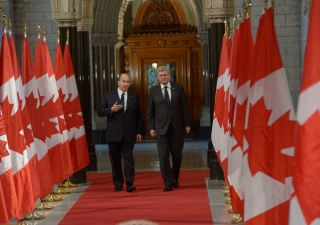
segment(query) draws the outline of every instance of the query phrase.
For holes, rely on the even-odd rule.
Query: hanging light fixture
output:
[[[147,3],[151,4],[153,1],[156,2],[164,2],[171,1],[172,2],[176,1],[179,2],[177,1],[181,2],[181,0],[125,0],[125,2],[129,2],[130,3],[136,1],[140,1],[140,3]]]

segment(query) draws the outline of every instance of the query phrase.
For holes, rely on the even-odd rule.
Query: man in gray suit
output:
[[[178,182],[182,158],[182,151],[184,143],[184,134],[190,132],[190,127],[191,123],[190,119],[190,115],[184,90],[182,85],[176,83],[170,82],[170,74],[169,70],[166,66],[162,66],[157,69],[159,84],[149,89],[148,104],[148,110],[147,114],[148,120],[148,128],[151,136],[156,138],[161,171],[165,186],[163,191],[171,191],[175,188],[179,188],[179,182]],[[172,169],[171,167],[169,158],[170,156],[170,151],[172,155]]]
[[[121,191],[123,188],[124,181],[121,162],[121,155],[124,162],[124,170],[126,185],[127,186],[126,191],[131,192],[135,191],[137,187],[133,186],[135,173],[134,164],[133,150],[135,142],[140,142],[141,141],[144,128],[141,112],[139,98],[136,94],[128,91],[130,84],[130,79],[128,75],[124,73],[120,75],[118,83],[118,89],[104,94],[103,98],[97,112],[99,117],[107,116],[106,140],[109,147],[109,155],[112,167],[113,181],[115,187],[113,191]]]

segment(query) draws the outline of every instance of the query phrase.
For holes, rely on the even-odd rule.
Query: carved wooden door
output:
[[[147,123],[147,115],[148,91],[150,87],[157,84],[158,82],[156,70],[159,66],[166,66],[170,69],[173,82],[176,82],[184,86],[190,111],[192,122],[198,123],[201,110],[201,106],[203,102],[202,86],[201,47],[197,42],[195,36],[190,34],[185,36],[166,36],[164,40],[163,35],[156,35],[150,38],[149,36],[130,37],[126,39],[125,52],[125,70],[130,74],[131,80],[130,90],[138,94],[140,99],[143,119]]]

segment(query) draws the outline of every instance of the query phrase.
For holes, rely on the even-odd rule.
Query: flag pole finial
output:
[[[40,37],[41,33],[41,27],[39,22],[38,24],[38,37]]]
[[[43,37],[45,40],[46,36],[46,30],[44,26],[43,25],[42,30]]]
[[[237,16],[238,20],[238,27],[239,27],[242,21],[241,9],[239,9],[239,12]]]
[[[24,26],[24,34],[26,37],[27,33],[27,25],[25,21]]]
[[[245,20],[248,16],[249,18],[248,11],[248,6],[244,1],[243,5],[242,10],[243,8],[243,20]]]
[[[3,18],[3,26],[5,30],[6,27],[6,15],[4,13]]]
[[[247,3],[247,12],[249,17],[251,17],[251,12],[252,4],[251,0],[248,0]]]
[[[267,0],[264,0],[264,10],[266,13],[267,7]]]
[[[233,21],[233,33],[235,33],[237,25],[236,19],[234,16]]]
[[[225,29],[225,34],[228,38],[229,34],[229,26],[228,25],[227,18],[226,16],[224,21]]]
[[[9,31],[12,32],[12,23],[10,19],[9,18],[8,25]]]
[[[67,41],[69,44],[70,33],[69,32],[69,28],[67,31]]]

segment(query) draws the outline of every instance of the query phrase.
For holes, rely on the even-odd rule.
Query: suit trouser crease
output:
[[[121,156],[122,156],[124,164],[124,173],[126,180],[126,185],[129,186],[133,185],[135,172],[134,165],[134,160],[133,153],[134,143],[132,142],[125,142],[123,138],[121,141],[117,142],[110,142],[108,143],[109,149],[109,154],[112,168],[113,180],[114,186],[118,188],[122,187],[124,183],[122,168]]]
[[[184,134],[177,134],[174,130],[171,124],[170,124],[167,131],[165,135],[157,135],[157,145],[160,164],[160,168],[164,182],[166,187],[170,187],[173,185],[173,181],[179,179],[182,157],[182,152],[184,144]],[[172,156],[172,169],[170,163],[170,152]]]

